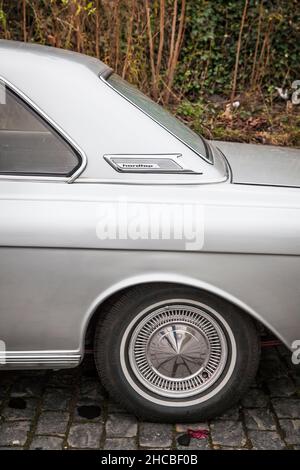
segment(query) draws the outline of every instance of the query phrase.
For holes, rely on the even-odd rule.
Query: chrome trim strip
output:
[[[21,181],[30,181],[34,182],[38,181],[43,182],[51,182],[55,181],[57,182],[66,183],[70,182],[68,178],[62,177],[51,177],[33,176],[23,175],[25,176],[19,175],[4,175],[0,174],[0,180]]]
[[[10,366],[39,366],[43,365],[47,366],[76,367],[80,362],[82,358],[81,354],[77,351],[7,351],[0,354],[0,358],[2,361],[0,366],[0,370]]]
[[[206,157],[201,154],[194,149],[183,140],[165,126],[161,124],[158,120],[154,118],[148,113],[131,100],[118,90],[111,85],[108,80],[113,71],[112,70],[110,74],[106,71],[99,75],[100,80],[107,85],[111,89],[118,94],[123,97],[126,101],[130,103],[138,109],[144,114],[148,116],[151,120],[157,123],[160,127],[164,129],[170,134],[182,143],[192,151],[206,162],[213,166],[215,160],[210,160]],[[210,151],[209,143],[199,135],[199,138],[203,140],[204,145],[208,152]]]
[[[27,103],[31,107],[49,124],[68,142],[70,146],[76,150],[80,155],[82,161],[80,167],[69,177],[51,177],[43,176],[1,175],[0,173],[0,180],[43,181],[55,181],[71,183],[83,172],[87,165],[87,157],[85,153],[71,137],[54,121],[44,112],[28,97],[20,90],[11,83],[11,82],[0,75],[0,82],[4,83],[4,85],[9,87]]]
[[[153,181],[137,180],[123,179],[125,180],[117,179],[108,179],[86,178],[78,178],[74,183],[85,184],[113,184],[118,185],[116,184],[123,185],[146,185],[150,186],[165,185],[181,186],[188,185],[198,185],[200,186],[212,184],[218,184],[228,182],[227,176],[222,179],[223,180],[217,181],[207,181],[203,182],[201,181],[185,181],[179,180],[175,181],[167,180]],[[181,179],[184,175],[185,177],[194,176],[189,173],[181,173]]]

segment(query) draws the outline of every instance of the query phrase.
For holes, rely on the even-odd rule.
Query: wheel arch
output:
[[[287,342],[272,325],[267,322],[258,312],[254,310],[240,299],[228,292],[204,281],[188,277],[166,274],[164,275],[149,275],[132,277],[117,283],[105,290],[95,299],[86,313],[82,326],[81,333],[81,349],[83,352],[86,343],[93,333],[96,323],[109,305],[111,305],[125,292],[138,286],[145,285],[153,285],[160,284],[190,287],[197,289],[201,292],[205,291],[233,305],[246,314],[251,316],[256,322],[269,330],[281,341],[290,348]]]

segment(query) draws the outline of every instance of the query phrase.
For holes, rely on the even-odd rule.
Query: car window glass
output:
[[[156,103],[143,93],[116,74],[112,74],[108,79],[108,82],[113,88],[130,101],[150,117],[161,125],[176,137],[178,138],[200,156],[208,160],[212,160],[208,150],[207,145],[202,137],[193,131],[161,106]]]
[[[16,175],[69,176],[80,166],[80,158],[72,148],[59,135],[54,129],[47,124],[28,106],[14,93],[6,87],[5,100],[0,101],[0,174]]]

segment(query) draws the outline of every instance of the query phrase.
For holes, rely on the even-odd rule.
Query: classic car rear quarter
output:
[[[274,171],[277,187],[273,187],[265,180],[256,181],[262,163],[256,159],[249,173],[254,180],[247,182],[235,156],[233,174],[217,146],[226,153],[225,143],[207,143],[130,87],[96,59],[52,49],[0,41],[0,73],[11,103],[27,116],[25,128],[9,127],[10,118],[0,121],[0,188],[1,227],[0,232],[0,331],[6,346],[6,368],[60,368],[77,366],[83,357],[87,331],[93,330],[95,359],[101,378],[117,399],[125,401],[127,408],[153,419],[178,420],[195,419],[220,413],[227,402],[232,403],[242,395],[255,375],[259,357],[259,342],[255,322],[261,322],[289,346],[300,337],[299,315],[300,191],[285,184],[287,180],[298,183],[295,175],[285,174],[283,179]],[[179,225],[164,238],[159,231],[153,239],[138,232],[132,208],[150,231],[152,218],[158,216],[162,226],[174,216]],[[249,147],[239,147],[239,152],[249,152]],[[221,399],[228,388],[226,400]]]

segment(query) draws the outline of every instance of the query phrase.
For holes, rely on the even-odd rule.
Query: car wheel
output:
[[[97,368],[103,384],[111,396],[131,412],[139,417],[153,421],[182,422],[193,422],[219,415],[239,400],[253,380],[257,370],[260,352],[260,344],[255,325],[249,316],[228,303],[221,300],[208,293],[185,287],[177,287],[166,285],[165,287],[141,286],[127,291],[106,313],[104,321],[98,324],[95,335],[95,359]]]

